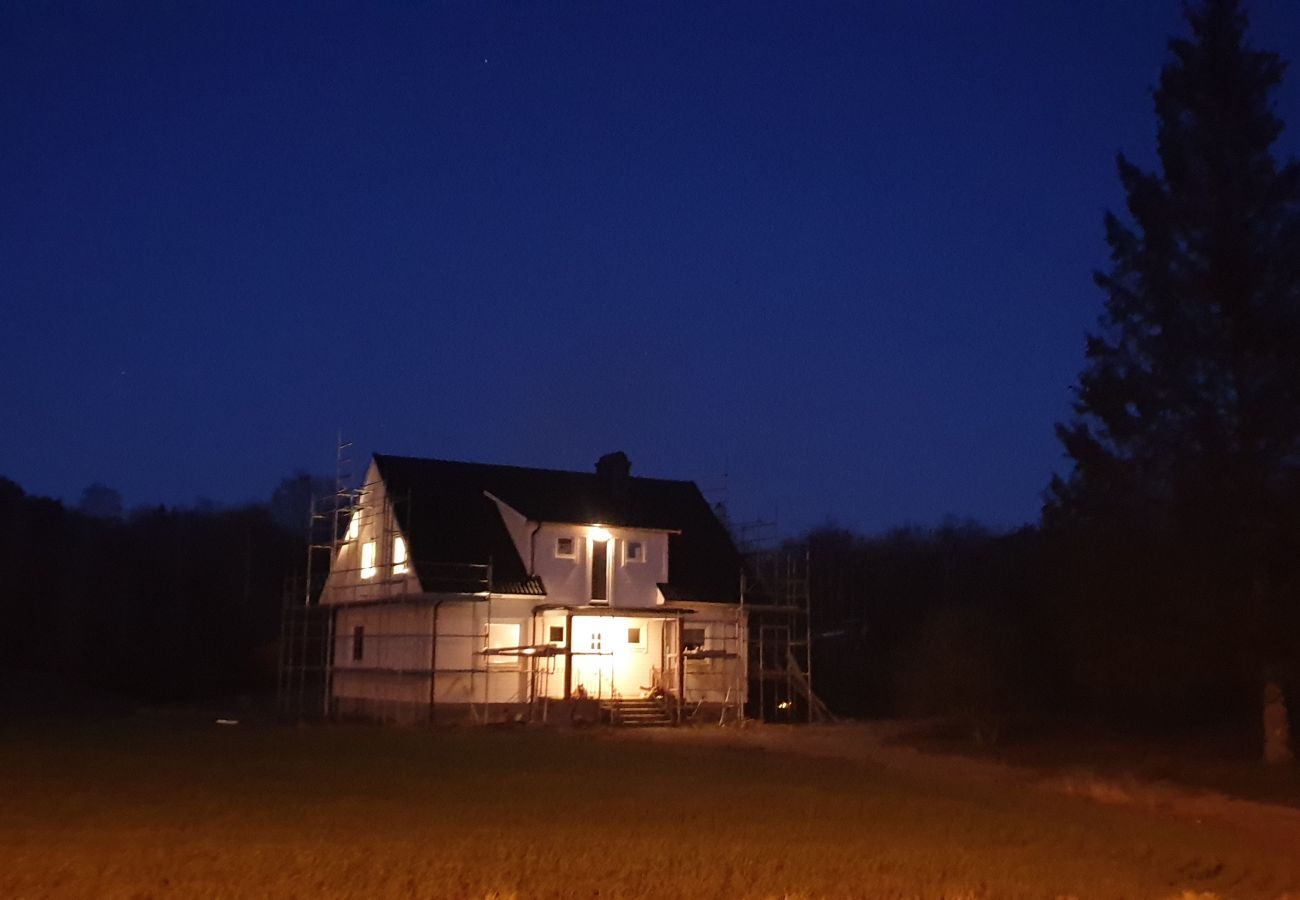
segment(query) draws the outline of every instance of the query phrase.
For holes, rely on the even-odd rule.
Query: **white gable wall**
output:
[[[367,471],[363,490],[358,502],[356,536],[352,538],[352,526],[348,527],[326,583],[321,602],[326,604],[380,599],[421,591],[409,557],[405,574],[394,572],[395,538],[402,537],[410,554],[410,542],[397,525],[385,486],[380,479],[377,465],[373,460]],[[362,578],[363,547],[370,542],[374,542],[374,574],[368,578]]]

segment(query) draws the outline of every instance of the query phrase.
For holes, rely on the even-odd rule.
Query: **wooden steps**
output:
[[[608,700],[603,705],[611,725],[627,727],[664,727],[674,725],[673,719],[662,700],[650,698]]]

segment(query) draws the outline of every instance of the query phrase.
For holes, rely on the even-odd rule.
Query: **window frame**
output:
[[[642,540],[628,540],[623,542],[623,561],[625,565],[632,564],[644,564],[646,560],[646,543]],[[638,548],[638,553],[635,557],[630,554],[630,548],[634,546]]]
[[[555,545],[555,557],[558,559],[576,559],[578,543],[577,538],[571,535],[557,535]],[[560,545],[567,540],[569,547],[569,552],[563,552]]]
[[[591,604],[607,606],[611,604],[613,573],[612,558],[609,545],[613,539],[603,540],[589,539],[588,594]],[[597,586],[601,587],[601,596],[597,596]],[[597,552],[597,546],[603,547],[601,551]],[[600,574],[599,582],[597,578],[598,570]],[[598,569],[598,560],[601,564]]]
[[[367,580],[374,578],[377,573],[377,543],[374,539],[361,543],[360,564],[360,579]]]
[[[522,627],[519,622],[488,622],[484,646],[485,650],[497,647],[517,647],[521,646]],[[519,657],[491,654],[485,654],[489,666],[516,666],[519,662]],[[493,639],[493,630],[510,629],[513,636],[512,640],[504,643]]]
[[[409,564],[409,552],[404,537],[400,535],[394,535],[392,547],[392,571],[394,575],[399,575],[406,574],[410,571]]]

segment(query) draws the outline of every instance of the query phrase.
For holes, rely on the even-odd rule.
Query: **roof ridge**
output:
[[[387,459],[424,463],[432,463],[524,472],[570,475],[594,478],[601,477],[594,471],[585,471],[544,467],[479,462],[403,455],[399,454],[386,454],[375,452],[373,456],[376,460]],[[658,482],[672,484],[687,484],[699,488],[695,481],[690,479],[675,479],[636,475],[628,475],[630,479],[642,482]]]

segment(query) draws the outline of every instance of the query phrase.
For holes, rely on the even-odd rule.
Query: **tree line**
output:
[[[281,601],[287,575],[302,568],[305,525],[295,530],[276,520],[268,503],[234,508],[142,508],[123,515],[119,496],[103,485],[91,485],[75,510],[54,499],[27,495],[18,484],[0,477],[0,569],[4,574],[0,613],[8,638],[0,666],[22,672],[39,672],[63,685],[48,696],[16,696],[11,701],[36,705],[74,702],[90,693],[145,702],[193,701],[267,689],[273,683]]]

